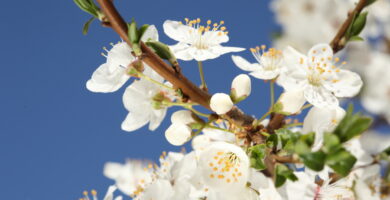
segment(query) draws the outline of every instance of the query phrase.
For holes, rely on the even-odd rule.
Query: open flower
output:
[[[250,63],[245,59],[239,56],[232,56],[233,62],[241,69],[245,71],[249,71],[252,76],[259,79],[268,80],[276,78],[279,75],[283,68],[283,59],[282,52],[271,47],[268,51],[265,51],[265,44],[260,47],[252,48],[250,49],[257,62],[258,63]],[[261,49],[261,54],[260,52]]]
[[[249,174],[249,161],[248,157],[244,151],[239,147],[235,145],[224,142],[215,142],[202,152],[199,158],[199,165],[201,172],[202,179],[205,185],[214,190],[219,191],[238,191],[244,189],[248,180]]]
[[[182,145],[190,139],[191,137],[192,130],[190,126],[191,122],[192,123],[196,121],[193,119],[191,111],[185,110],[181,110],[172,114],[171,119],[172,124],[171,124],[165,132],[165,136],[168,142],[172,144],[173,145],[178,146]]]
[[[123,130],[131,132],[140,128],[149,122],[149,129],[154,130],[158,127],[164,118],[166,114],[167,108],[163,107],[155,108],[153,104],[155,102],[154,97],[157,95],[161,94],[168,98],[168,91],[167,91],[161,86],[143,79],[136,81],[129,85],[126,89],[123,95],[123,102],[125,107],[129,112],[126,118],[123,122],[121,126]],[[148,67],[144,69],[144,74],[153,79],[161,83],[164,82],[163,78],[154,71]]]
[[[92,75],[91,79],[87,81],[86,85],[87,89],[93,92],[101,92],[103,93],[114,92],[121,88],[130,77],[127,73],[127,69],[128,65],[137,59],[132,55],[132,50],[126,42],[120,42],[112,46],[114,47],[109,51],[105,49],[107,51],[107,55],[104,56],[107,57],[107,62],[99,66],[96,70]],[[154,40],[158,40],[158,33],[156,28],[152,25],[146,30],[141,39],[143,42],[149,39]]]
[[[165,21],[163,25],[164,31],[169,37],[179,42],[179,43],[170,47],[178,59],[184,60],[188,61],[194,59],[198,61],[202,61],[216,58],[223,54],[231,52],[236,52],[243,51],[245,48],[231,47],[227,47],[221,46],[221,42],[222,43],[228,42],[229,38],[227,34],[226,27],[223,26],[224,22],[222,20],[219,24],[215,23],[213,24],[209,19],[206,26],[200,25],[200,19],[192,20],[185,18],[185,25],[181,22],[177,21],[173,21],[169,20]]]
[[[278,79],[278,83],[283,86],[286,91],[297,90],[302,90],[305,98],[307,101],[317,107],[336,107],[339,103],[337,97],[352,97],[358,93],[362,86],[362,81],[359,75],[353,72],[346,70],[340,69],[334,65],[339,61],[338,57],[333,59],[333,52],[331,48],[328,44],[318,44],[311,48],[308,53],[308,56],[301,54],[291,47],[288,47],[283,54],[287,69]]]

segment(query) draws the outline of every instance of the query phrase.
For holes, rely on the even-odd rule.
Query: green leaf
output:
[[[324,136],[324,144],[322,148],[325,153],[329,153],[337,151],[342,147],[340,143],[340,141],[336,134],[329,133],[325,133]]]
[[[352,104],[350,104],[345,117],[341,121],[334,131],[334,134],[336,134],[340,140],[341,144],[351,139],[352,138],[361,134],[365,131],[370,127],[372,123],[372,119],[369,117],[363,116],[359,113],[353,114],[353,108]]]
[[[135,20],[131,20],[133,21],[129,24],[128,25],[128,35],[129,39],[132,44],[132,45],[137,44],[138,46],[139,40],[140,39],[138,34],[137,23],[136,24]]]
[[[357,16],[353,22],[352,25],[350,34],[348,38],[350,38],[354,36],[358,36],[364,28],[366,23],[367,17],[368,12],[364,12],[357,15]]]
[[[94,16],[94,17],[98,17],[97,14],[95,7],[98,9],[100,8],[97,8],[92,2],[92,4],[87,0],[74,0],[74,3],[82,10]]]
[[[299,155],[306,167],[307,167],[315,171],[321,171],[324,167],[325,162],[326,154],[320,150],[320,151],[309,153],[301,154]]]
[[[83,33],[85,36],[87,34],[91,23],[92,23],[95,18],[96,17],[93,17],[89,19],[83,26],[82,34]]]
[[[366,6],[368,6],[376,2],[376,0],[367,0],[366,2]]]
[[[167,45],[161,42],[157,41],[150,41],[146,42],[146,45],[153,49],[155,53],[163,59],[164,59],[168,60],[171,64],[176,63],[177,63],[176,58],[173,53]]]
[[[357,160],[354,156],[343,148],[338,151],[331,154],[327,155],[326,160],[326,164],[334,170],[334,171],[342,176],[347,176]]]
[[[358,36],[352,36],[351,39],[350,37],[348,41],[364,41],[364,39],[362,37]]]
[[[260,145],[256,145],[249,148],[250,154],[250,159],[251,167],[252,167],[258,170],[262,170],[266,168],[266,166],[264,162],[264,160],[266,153],[266,148],[267,148],[265,144],[258,144]]]
[[[288,179],[292,181],[297,181],[298,179],[293,172],[293,171],[284,165],[282,164],[277,164],[275,170],[275,186],[278,187],[282,186],[285,182]]]
[[[277,147],[280,139],[278,136],[278,134],[271,134],[268,138],[267,136],[266,143],[269,148]]]

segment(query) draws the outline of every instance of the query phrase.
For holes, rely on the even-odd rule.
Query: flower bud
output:
[[[173,123],[175,124],[171,124],[165,132],[165,136],[168,142],[172,144],[173,145],[178,146],[182,145],[186,142],[191,138],[191,128],[184,124],[180,123]]]
[[[224,114],[231,110],[234,104],[233,103],[229,95],[222,93],[216,93],[211,97],[210,104],[211,109],[219,115]]]
[[[302,91],[298,90],[300,91],[290,91],[282,93],[278,101],[278,103],[282,105],[280,109],[279,107],[280,110],[276,110],[276,112],[280,112],[290,114],[294,114],[300,112],[300,111],[306,100],[305,99]]]
[[[250,95],[251,91],[251,81],[249,76],[245,74],[240,74],[233,79],[231,87],[231,96],[235,103],[243,100],[248,96]]]
[[[194,118],[192,116],[192,112],[187,110],[179,110],[181,111],[177,111],[171,115],[171,122],[175,124],[175,123],[188,125],[189,124],[195,122]]]

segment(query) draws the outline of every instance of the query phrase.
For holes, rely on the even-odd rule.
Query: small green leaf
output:
[[[352,36],[351,39],[350,37],[348,41],[364,41],[364,39],[362,37],[358,36]]]
[[[266,143],[269,148],[277,147],[280,139],[278,136],[278,134],[271,134],[268,138],[267,136]]]
[[[89,19],[83,26],[82,34],[83,33],[85,36],[87,34],[91,23],[92,23],[95,18],[96,17],[93,17]]]
[[[308,153],[299,155],[306,167],[307,167],[315,171],[321,171],[324,167],[326,155],[325,153],[321,151],[317,151],[317,152]]]
[[[352,104],[351,104],[348,109],[345,117],[341,121],[334,131],[334,134],[336,134],[340,140],[341,144],[351,139],[352,138],[361,134],[365,131],[370,127],[372,123],[372,119],[369,117],[363,116],[359,113],[355,114],[353,114],[353,108]]]
[[[129,24],[128,25],[128,36],[130,41],[134,46],[134,44],[138,44],[139,42],[139,37],[138,33],[137,24],[135,21],[136,20],[131,20],[133,21]]]
[[[149,41],[145,43],[147,44],[146,45],[153,49],[155,53],[163,59],[169,60],[168,61],[172,64],[177,63],[176,58],[173,53],[167,45],[161,42],[157,41]]]
[[[376,2],[376,0],[367,0],[366,2],[366,6],[368,6]]]
[[[293,172],[293,171],[284,165],[282,164],[277,164],[275,170],[275,186],[278,187],[282,186],[285,182],[288,179],[292,181],[297,181],[298,179]]]
[[[325,151],[323,152],[329,153],[337,151],[341,148],[340,140],[339,139],[335,134],[329,133],[325,133],[324,136],[324,144],[322,148]]]
[[[353,22],[351,29],[351,31],[349,37],[350,38],[354,36],[358,36],[364,28],[366,23],[367,17],[368,12],[363,12],[358,15]]]
[[[357,160],[354,156],[343,148],[338,151],[331,154],[327,155],[326,160],[326,164],[334,170],[334,171],[342,176],[347,176]]]
[[[258,144],[260,145],[256,145],[249,148],[250,154],[250,159],[251,167],[252,167],[258,170],[262,170],[266,168],[266,166],[264,162],[264,160],[266,153],[266,145],[264,144]]]
[[[88,0],[74,0],[74,3],[82,10],[94,16],[94,17],[98,17],[97,14],[97,10],[99,10],[99,9],[92,1],[92,5]]]

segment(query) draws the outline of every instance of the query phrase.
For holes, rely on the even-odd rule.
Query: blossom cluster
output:
[[[186,18],[182,21],[166,20],[163,25],[164,34],[178,43],[169,46],[159,41],[158,32],[154,25],[129,30],[130,39],[135,35],[132,30],[139,31],[140,37],[136,43],[122,41],[105,50],[106,62],[98,67],[86,84],[88,91],[104,93],[115,92],[132,79],[123,95],[123,103],[128,113],[121,126],[124,131],[132,132],[148,124],[149,130],[156,130],[165,118],[169,107],[176,106],[183,108],[170,116],[171,125],[165,130],[165,138],[171,145],[180,146],[190,142],[193,150],[178,152],[162,152],[158,164],[150,161],[129,160],[124,163],[107,162],[104,168],[104,175],[115,181],[115,185],[109,187],[104,200],[121,200],[122,196],[115,197],[114,191],[118,190],[124,195],[137,200],[236,200],[240,199],[251,200],[369,200],[390,199],[390,194],[382,191],[389,188],[390,182],[389,172],[390,136],[381,134],[375,130],[367,130],[371,124],[371,118],[353,113],[352,107],[344,111],[343,102],[348,98],[360,98],[364,108],[390,122],[390,70],[386,68],[390,62],[390,55],[380,41],[390,39],[390,10],[384,11],[383,7],[390,7],[390,0],[378,0],[365,10],[374,13],[366,19],[366,14],[357,15],[352,21],[352,26],[356,24],[357,18],[364,19],[365,32],[360,30],[344,37],[345,43],[355,40],[378,38],[374,43],[352,44],[336,56],[335,48],[326,42],[331,40],[344,20],[346,13],[356,5],[354,0],[300,0],[296,1],[282,0],[272,0],[271,7],[283,29],[280,37],[274,41],[274,47],[267,48],[264,44],[248,49],[254,58],[252,63],[243,52],[246,48],[224,46],[229,40],[229,35],[224,21],[214,22]],[[213,113],[203,113],[196,108],[199,104],[186,96],[181,89],[166,80],[144,61],[136,46],[141,43],[148,45],[156,54],[170,62],[176,73],[182,73],[175,68],[176,59],[198,62],[202,84],[201,89],[207,92],[202,62],[230,53],[231,63],[243,71],[232,80],[229,92],[219,92],[210,96],[208,107]],[[260,117],[251,116],[250,124],[237,123],[237,103],[245,100],[252,92],[252,82],[258,79],[270,84],[271,104],[268,111]],[[276,114],[286,118],[277,129],[269,129]],[[284,89],[275,102],[274,83]],[[90,199],[86,191],[82,200]],[[96,191],[92,191],[92,198],[97,199]]]

